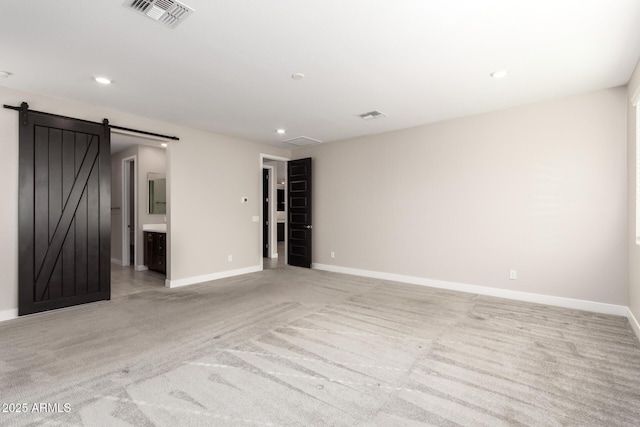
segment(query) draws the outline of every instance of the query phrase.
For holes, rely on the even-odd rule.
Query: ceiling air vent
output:
[[[360,113],[359,117],[365,120],[369,120],[377,118],[385,117],[387,115],[386,114],[380,111],[376,110],[365,113],[361,114]]]
[[[193,9],[188,6],[173,0],[127,0],[125,3],[126,6],[170,28],[174,28],[194,11]]]
[[[317,143],[320,143],[321,141],[311,138],[303,136],[302,136],[294,138],[283,141],[286,143],[298,146],[302,146],[309,145]]]

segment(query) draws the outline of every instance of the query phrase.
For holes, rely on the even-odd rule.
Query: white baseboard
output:
[[[316,269],[347,274],[405,283],[483,295],[555,306],[576,309],[593,312],[627,317],[630,310],[625,306],[575,299],[509,290],[497,288],[475,285],[431,279],[388,273],[322,264],[313,264],[312,267]]]
[[[264,266],[260,264],[254,266],[233,270],[224,271],[220,272],[197,276],[180,279],[168,280],[170,279],[165,280],[166,287],[173,288],[195,284],[230,277],[246,274],[262,271]]]
[[[16,309],[9,309],[7,310],[0,310],[0,322],[13,319],[18,318],[18,310]]]
[[[111,263],[121,266],[123,265],[123,264],[122,260],[114,258],[111,258]]]
[[[637,319],[634,315],[630,308],[628,308],[628,312],[627,316],[630,324],[635,333],[639,340],[640,340],[640,324]]]
[[[148,270],[148,267],[144,265],[136,265],[135,268],[136,271],[143,271]]]

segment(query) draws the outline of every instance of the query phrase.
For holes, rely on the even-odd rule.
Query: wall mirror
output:
[[[147,173],[148,183],[148,206],[149,214],[166,214],[166,178],[165,174],[157,173]]]

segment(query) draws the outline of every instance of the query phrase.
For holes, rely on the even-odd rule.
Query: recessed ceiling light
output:
[[[104,77],[95,77],[95,81],[102,84],[107,85],[112,83],[113,82],[109,79]]]
[[[278,129],[275,131],[279,134],[285,134],[286,132],[286,130],[284,129]]]
[[[0,71],[0,77],[4,77],[6,78],[10,76],[11,74],[10,72],[4,71]]]
[[[161,143],[161,146],[166,148],[168,145],[167,143]]]
[[[498,70],[491,73],[490,76],[494,78],[503,78],[508,75],[508,70]]]
[[[290,77],[295,80],[301,80],[305,78],[305,75],[302,73],[295,73]]]

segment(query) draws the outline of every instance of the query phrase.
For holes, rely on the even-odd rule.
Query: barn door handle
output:
[[[312,229],[312,225],[306,225],[305,228],[308,229]]]

